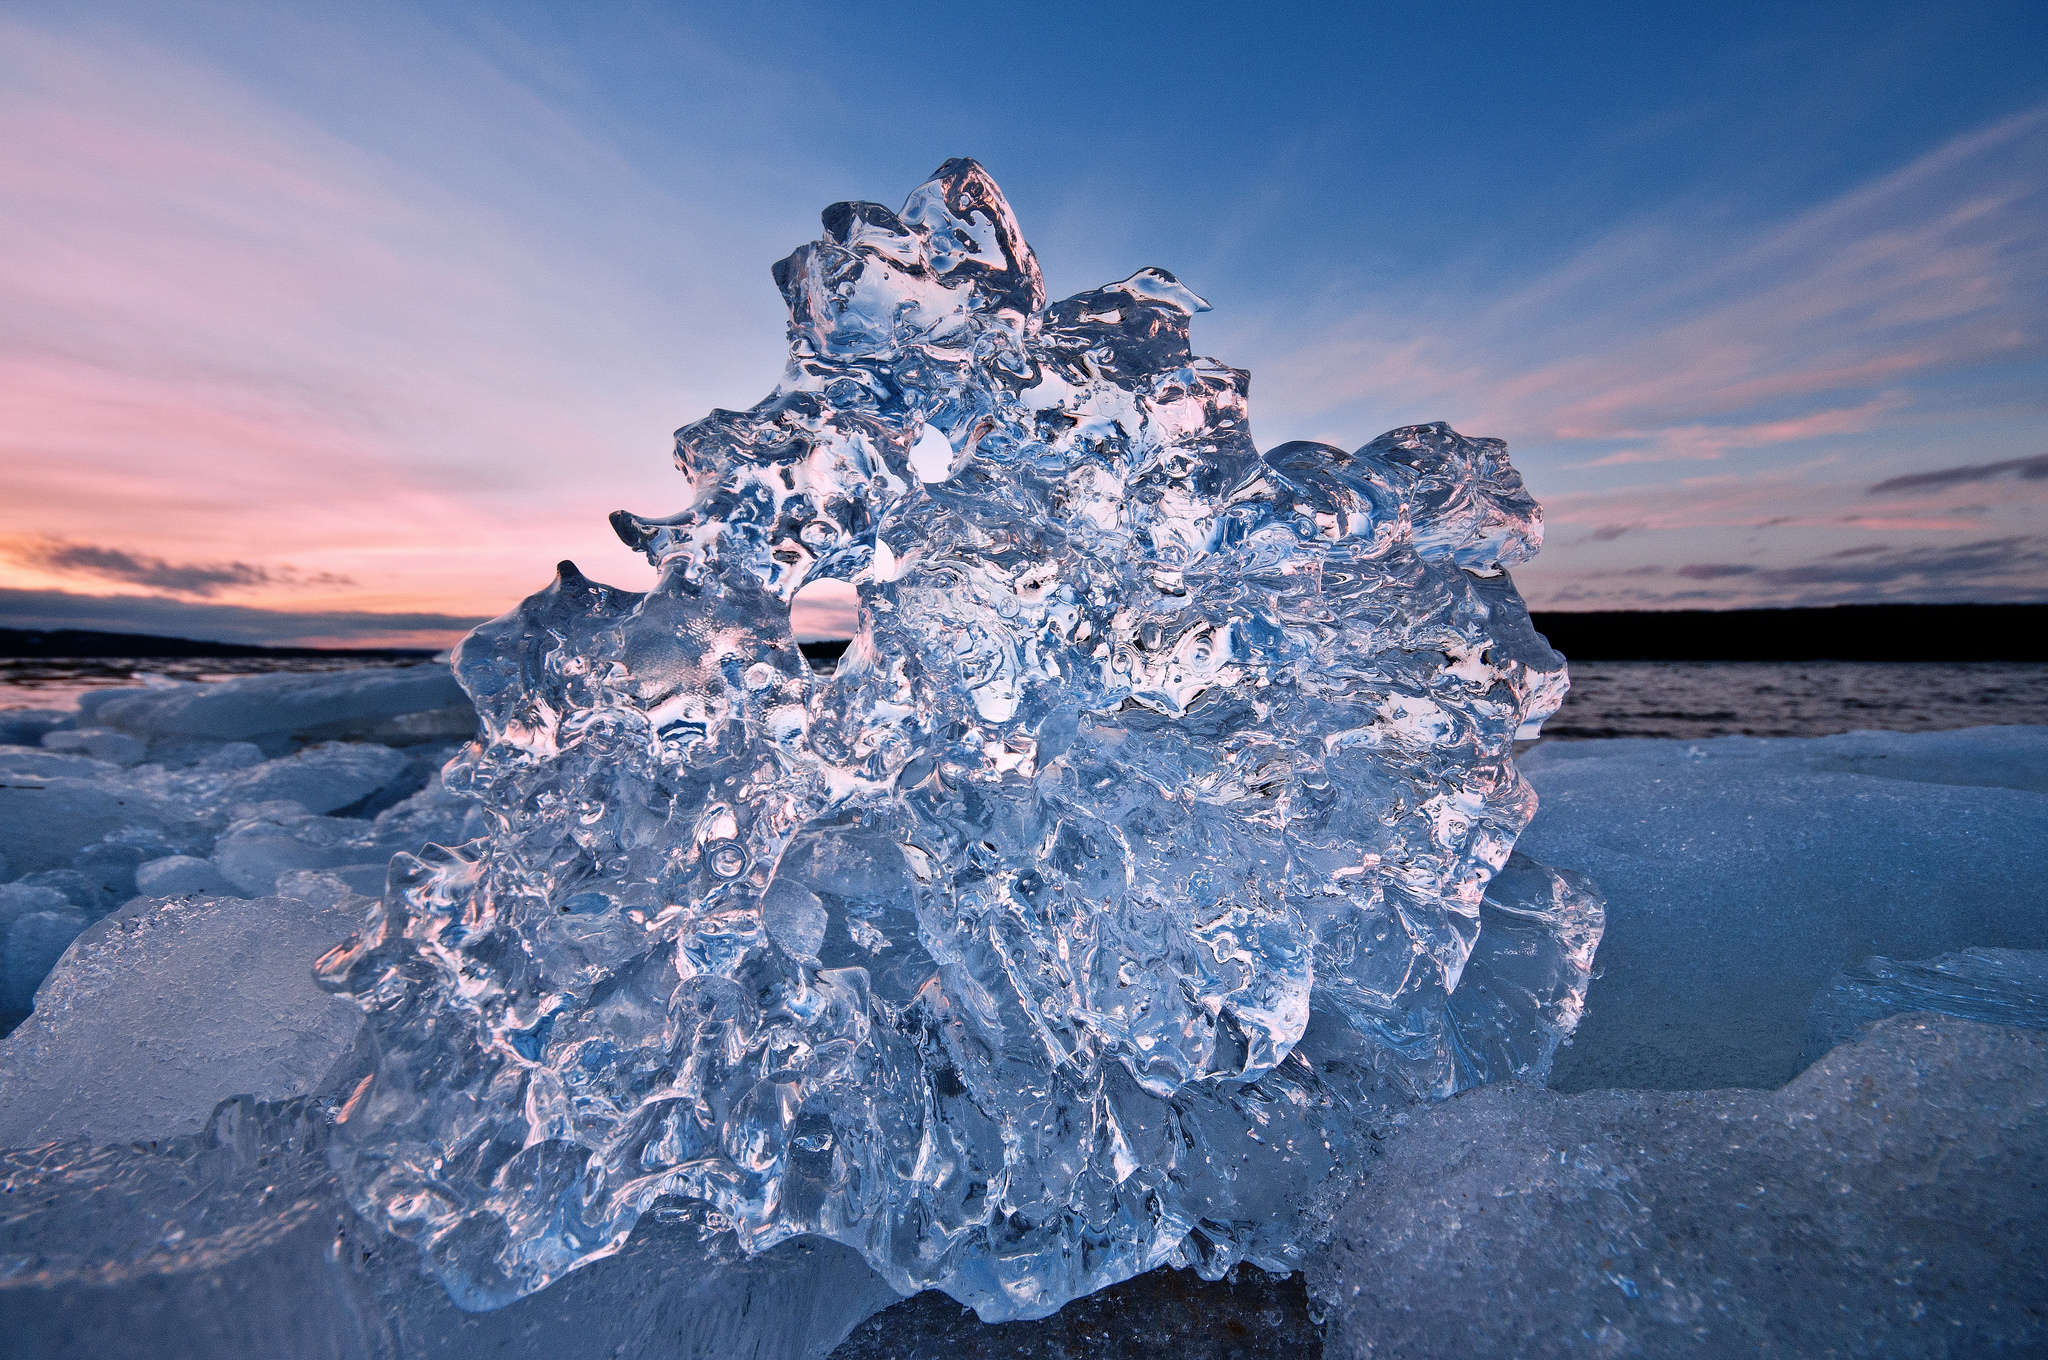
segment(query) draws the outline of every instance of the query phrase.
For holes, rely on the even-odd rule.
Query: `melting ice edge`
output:
[[[1512,751],[1563,699],[1565,663],[1534,631],[1506,570],[1537,551],[1542,520],[1500,444],[1434,424],[1393,430],[1354,452],[1297,441],[1260,454],[1250,440],[1246,373],[1190,353],[1189,320],[1207,304],[1159,269],[1047,306],[1038,266],[997,186],[974,161],[949,161],[896,212],[868,202],[826,208],[825,235],[774,266],[790,315],[790,363],[776,393],[748,412],[717,411],[676,436],[690,506],[669,518],[613,517],[660,573],[645,596],[594,583],[564,563],[556,583],[464,640],[455,662],[482,729],[443,777],[486,809],[488,835],[398,858],[362,934],[321,960],[320,980],[367,1011],[374,1066],[345,1105],[332,1150],[360,1213],[418,1245],[459,1304],[493,1308],[619,1248],[642,1213],[679,1199],[750,1252],[805,1233],[846,1243],[901,1292],[938,1286],[993,1320],[1034,1316],[1156,1265],[1297,1267],[1301,1209],[1377,1114],[1511,1075],[1540,1080],[1578,1017],[1604,916],[1591,884],[1511,853],[1535,806]],[[790,601],[821,577],[858,587],[859,629],[835,674],[814,677],[791,636]]]

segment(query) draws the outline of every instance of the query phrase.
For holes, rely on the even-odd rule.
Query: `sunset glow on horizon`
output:
[[[1147,25],[1186,28],[1169,111],[1105,84],[1080,111],[1024,82],[922,81],[936,38],[807,6],[772,19],[613,5],[571,22],[535,5],[451,10],[434,19],[383,5],[292,17],[257,8],[24,5],[0,18],[0,626],[94,628],[285,644],[442,646],[546,584],[558,558],[621,587],[645,589],[652,570],[610,532],[608,512],[675,513],[688,493],[667,452],[676,426],[765,397],[783,369],[782,305],[767,274],[836,198],[895,202],[946,156],[974,155],[1004,184],[1057,297],[1158,264],[1210,299],[1196,349],[1250,370],[1258,445],[1308,438],[1356,448],[1389,427],[1432,420],[1504,440],[1547,514],[1545,554],[1516,578],[1537,610],[2048,599],[2048,91],[2040,12],[1992,5],[1940,24],[1902,9],[1820,21],[1730,10],[1713,34],[1558,15],[1538,46],[1504,19],[1473,35],[1375,11],[1239,31],[1173,9],[1020,32],[1013,17],[974,20],[1026,70],[1051,70],[1063,44],[1110,51]],[[1337,79],[1348,69],[1470,41],[1433,113]],[[844,587],[799,602],[800,636],[843,635],[852,615]]]

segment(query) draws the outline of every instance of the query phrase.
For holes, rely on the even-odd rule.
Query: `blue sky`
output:
[[[2048,597],[2048,12],[2037,4],[1663,7],[645,5],[27,5],[0,9],[0,518],[0,613],[15,621],[175,619],[178,631],[235,637],[430,640],[541,585],[558,556],[629,587],[648,574],[608,533],[606,511],[679,509],[667,433],[716,405],[750,405],[780,372],[782,311],[766,268],[817,229],[817,209],[842,197],[895,202],[947,156],[975,155],[1006,187],[1057,297],[1159,264],[1209,298],[1197,348],[1252,371],[1255,436],[1359,445],[1390,426],[1431,419],[1507,440],[1550,520],[1545,554],[1517,577],[1538,608],[1667,607]]]

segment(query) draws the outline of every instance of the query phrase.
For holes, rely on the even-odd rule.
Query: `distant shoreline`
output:
[[[1535,612],[1532,621],[1554,648],[1575,661],[1709,661],[2048,662],[2048,604],[1887,604],[1794,608],[1729,610]]]
[[[33,659],[296,658],[343,657],[419,661],[438,655],[438,649],[271,647],[144,634],[67,629],[28,629],[0,628],[0,659]]]
[[[1570,659],[1589,661],[1691,661],[2048,662],[2048,604],[1889,604],[1767,609],[1643,611],[1538,611],[1531,615],[1537,630]],[[270,647],[121,632],[0,628],[0,658],[354,658],[417,662],[438,654],[434,649]],[[803,642],[802,651],[815,661],[836,660],[847,644],[841,640]]]

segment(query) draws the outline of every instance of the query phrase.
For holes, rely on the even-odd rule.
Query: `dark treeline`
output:
[[[1742,610],[1536,612],[1534,624],[1560,652],[1578,660],[1911,661],[2048,661],[2048,604],[1897,604]],[[0,628],[0,658],[231,658],[348,656],[413,661],[434,655],[431,649],[357,649],[257,646],[128,633]],[[845,648],[845,641],[804,642],[802,650],[814,664],[831,665]]]
[[[1538,612],[1532,620],[1553,646],[1573,660],[1726,661],[2048,661],[2048,604],[1888,604],[1798,608],[1733,610]]]

